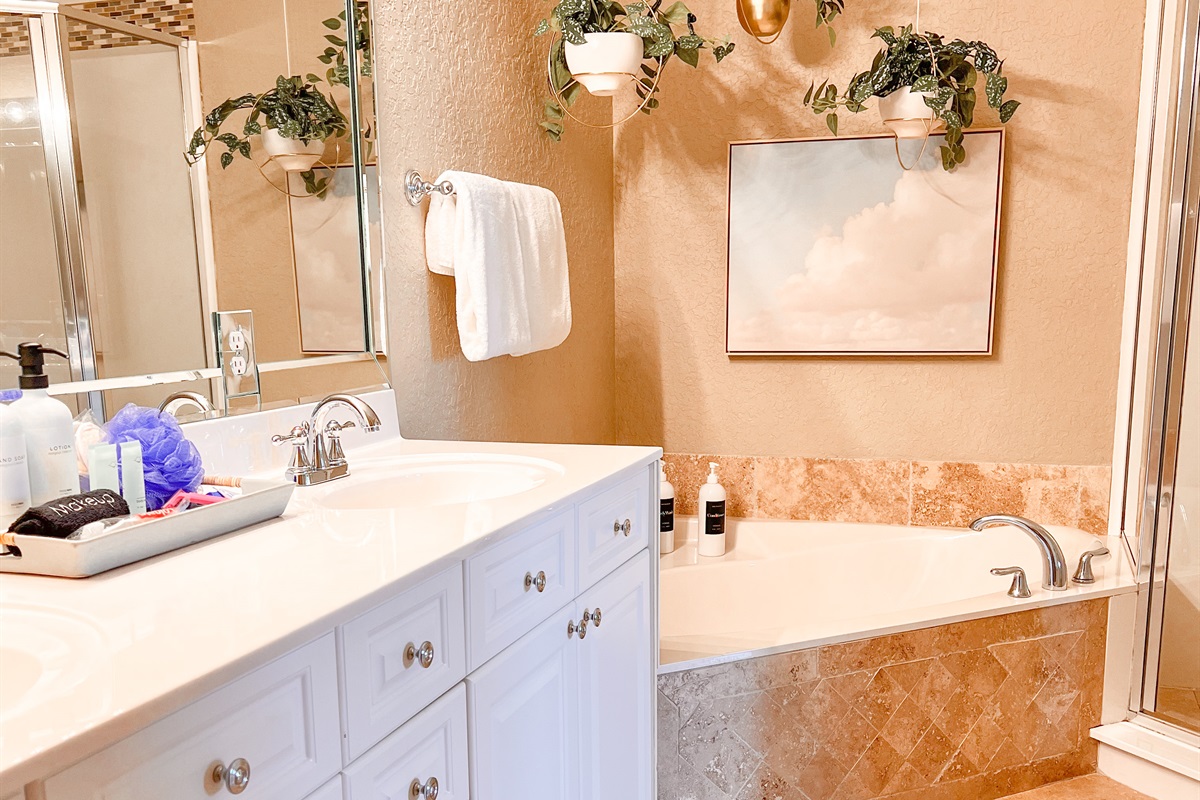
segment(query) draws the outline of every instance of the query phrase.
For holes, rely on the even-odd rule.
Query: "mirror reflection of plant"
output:
[[[648,114],[660,105],[658,99],[647,95],[658,92],[655,77],[673,55],[694,68],[699,66],[700,50],[709,49],[718,63],[734,51],[735,45],[727,36],[721,40],[700,36],[695,29],[696,17],[683,2],[675,2],[664,11],[660,8],[662,0],[653,3],[639,2],[624,5],[614,0],[559,0],[548,18],[541,20],[535,32],[535,37],[554,31],[562,34],[551,53],[551,79],[555,91],[568,108],[575,104],[584,88],[575,81],[566,62],[565,44],[587,45],[586,33],[626,32],[638,35],[643,40],[643,57],[651,63],[643,63],[636,84],[639,99],[645,102],[641,112]],[[553,97],[545,102],[545,120],[539,124],[553,140],[559,141],[563,132],[564,109]],[[676,31],[685,26],[686,32]]]
[[[976,102],[976,87],[980,74],[985,75],[985,94],[988,105],[997,110],[1000,122],[1007,123],[1021,104],[1015,100],[1003,100],[1009,82],[1002,73],[1003,63],[993,48],[980,41],[946,40],[937,33],[917,34],[910,24],[897,33],[891,26],[877,29],[873,36],[882,40],[886,46],[876,56],[870,69],[854,76],[840,95],[836,86],[825,81],[820,86],[810,85],[803,102],[819,115],[826,114],[826,124],[835,136],[838,131],[838,108],[857,114],[867,109],[865,103],[870,97],[884,97],[907,86],[914,92],[927,93],[924,102],[946,126],[946,144],[941,147],[942,166],[947,171],[952,171],[966,159],[962,130],[973,125]]]
[[[343,32],[347,12],[343,11],[335,17],[324,20],[322,24],[333,33],[324,35],[329,44],[317,59],[327,66],[326,79],[330,85],[342,85],[349,88],[348,43]],[[371,78],[373,74],[372,37],[369,2],[355,2],[355,48],[360,77]],[[370,114],[361,119],[363,127],[364,159],[371,160],[373,152],[375,135],[372,123],[374,115]]]
[[[322,25],[334,33],[326,34],[325,38],[329,44],[317,59],[327,66],[326,79],[331,85],[339,85],[349,86],[349,70],[347,55],[348,42],[341,32],[345,26],[346,12],[342,11],[335,17],[324,20]],[[373,66],[371,46],[371,27],[368,3],[359,1],[355,6],[355,46],[360,76],[371,77],[373,73]]]
[[[315,86],[322,79],[311,73],[304,78],[279,76],[273,89],[260,94],[248,94],[228,99],[207,113],[202,127],[193,132],[185,157],[189,165],[194,165],[207,154],[208,149],[215,141],[227,147],[220,157],[221,168],[229,168],[237,155],[252,160],[250,137],[262,134],[264,125],[274,130],[282,137],[308,143],[327,140],[345,135],[349,128],[348,120],[333,100]],[[313,169],[301,174],[309,194],[323,197],[328,187],[330,177],[318,177]],[[221,129],[234,113],[246,109],[250,110],[239,135]]]
[[[814,0],[816,7],[816,27],[826,26],[831,46],[836,44],[836,32],[832,26],[833,21],[845,11],[845,0]]]

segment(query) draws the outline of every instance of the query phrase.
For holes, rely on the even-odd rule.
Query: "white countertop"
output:
[[[284,516],[263,525],[84,580],[0,574],[0,612],[37,613],[45,618],[46,648],[61,648],[62,672],[44,675],[32,691],[0,707],[0,794],[49,776],[371,608],[389,596],[574,501],[579,493],[606,477],[637,472],[661,456],[657,448],[410,441],[395,439],[350,453],[351,468],[360,467],[359,481],[369,480],[372,459],[421,454],[503,454],[545,459],[561,465],[563,471],[523,494],[468,504],[406,509],[330,510],[316,502],[322,495],[352,484],[356,475],[318,487],[298,488]],[[8,671],[26,667],[4,649],[4,632],[0,628],[0,698]]]

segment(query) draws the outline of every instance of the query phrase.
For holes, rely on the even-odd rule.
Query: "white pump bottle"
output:
[[[726,554],[726,492],[719,482],[717,473],[718,463],[709,462],[710,472],[705,483],[700,489],[697,508],[700,515],[697,546],[699,555],[705,557],[718,557]]]

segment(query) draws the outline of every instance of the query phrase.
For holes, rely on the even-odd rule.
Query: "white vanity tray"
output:
[[[295,486],[290,480],[265,484],[255,482],[257,488],[223,502],[194,508],[129,528],[82,541],[76,541],[39,536],[15,535],[13,545],[20,553],[19,557],[7,548],[0,549],[0,572],[21,573],[73,578],[87,577],[203,541],[280,516],[286,508]]]

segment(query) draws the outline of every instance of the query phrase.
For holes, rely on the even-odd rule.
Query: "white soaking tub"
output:
[[[1072,575],[1081,553],[1104,543],[1112,555],[1094,560],[1096,583],[1086,586],[1071,583],[1065,592],[1042,589],[1042,564],[1038,547],[1024,532],[1008,525],[975,532],[968,529],[793,521],[729,520],[728,553],[722,558],[697,558],[695,545],[696,519],[679,518],[677,529],[678,549],[660,559],[660,624],[661,672],[670,672],[728,661],[872,637],[970,619],[1135,591],[1135,582],[1119,537],[1098,536],[1068,528],[1047,526],[1060,544]],[[1007,597],[1010,578],[990,575],[991,567],[1023,566],[1033,594],[1028,600]]]

